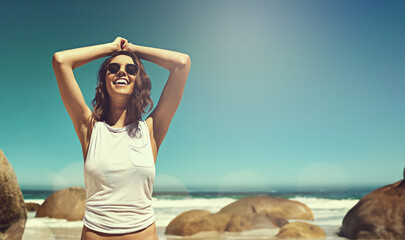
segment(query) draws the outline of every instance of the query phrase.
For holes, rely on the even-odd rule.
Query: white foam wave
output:
[[[82,221],[68,221],[65,219],[59,219],[44,217],[46,218],[37,218],[27,219],[26,226],[26,227],[31,228],[71,228],[82,227],[83,224]]]
[[[27,203],[36,203],[40,205],[42,205],[42,203],[46,200],[44,199],[25,199],[24,202]]]
[[[322,227],[331,226],[338,228],[341,224],[344,217],[349,210],[356,204],[357,204],[358,200],[348,199],[344,199],[338,200],[334,199],[312,198],[298,197],[289,199],[292,200],[298,201],[305,204],[312,209],[315,218],[313,224],[315,224]]]
[[[336,200],[334,199],[314,198],[296,197],[294,198],[290,198],[290,200],[293,200],[301,202],[305,204],[313,210],[318,209],[349,209],[353,207],[358,201],[359,200],[347,199]]]

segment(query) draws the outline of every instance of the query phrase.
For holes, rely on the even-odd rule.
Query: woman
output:
[[[83,220],[82,240],[115,239],[158,239],[155,224],[155,216],[151,207],[152,191],[152,186],[155,175],[155,164],[159,148],[168,130],[171,121],[180,103],[190,67],[190,58],[185,54],[159,49],[139,46],[131,44],[124,38],[118,37],[111,43],[69,50],[55,53],[52,62],[62,99],[74,126],[76,132],[81,144],[84,160],[84,172],[87,198],[85,214]],[[73,73],[74,69],[96,59],[107,56],[111,56],[100,67],[96,96],[93,102],[93,112],[86,104]],[[143,122],[141,116],[154,106],[150,97],[151,84],[138,57],[159,65],[170,71],[169,77],[156,107]]]

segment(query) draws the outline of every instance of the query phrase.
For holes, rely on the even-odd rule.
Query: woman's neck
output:
[[[113,127],[120,128],[124,127],[132,123],[133,121],[129,115],[128,114],[127,108],[125,107],[117,108],[119,107],[111,107],[108,112],[107,119],[106,117],[106,122],[111,126]]]

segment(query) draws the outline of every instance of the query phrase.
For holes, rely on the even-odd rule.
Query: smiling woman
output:
[[[165,50],[134,45],[130,43],[125,39],[118,37],[111,43],[76,49],[55,53],[53,59],[53,66],[63,102],[71,118],[82,147],[84,162],[84,176],[86,191],[86,207],[83,222],[82,240],[93,239],[157,239],[154,212],[151,205],[156,161],[159,148],[167,132],[172,119],[180,103],[190,67],[190,60],[188,56],[181,53]],[[87,106],[72,71],[78,67],[96,59],[109,56],[100,67],[95,97],[93,101],[93,111]],[[142,116],[154,107],[150,97],[151,81],[147,75],[139,58],[152,62],[169,70],[170,74],[158,103],[156,107],[146,119],[142,122]]]
[[[108,113],[107,108],[108,104],[119,107],[129,105],[133,107],[127,108],[127,113],[130,118],[134,119],[138,119],[149,110],[153,108],[153,103],[150,97],[151,83],[150,79],[145,71],[142,63],[134,53],[127,51],[116,51],[101,65],[98,75],[98,85],[96,89],[96,95],[93,101],[94,110],[93,113],[93,121],[104,121],[109,122],[114,121]],[[137,122],[135,122],[135,130],[138,127]],[[110,102],[107,104],[107,96]]]

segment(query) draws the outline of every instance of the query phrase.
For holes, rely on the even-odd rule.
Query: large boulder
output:
[[[344,217],[340,233],[341,236],[353,239],[405,239],[405,182],[404,179],[392,184],[385,186],[374,191],[362,198]],[[404,177],[405,179],[405,170],[404,172]]]
[[[61,219],[65,219],[69,221],[73,221],[82,220],[84,216],[85,205],[86,197],[86,192],[84,188],[78,187],[70,187],[56,192],[47,198],[42,205],[38,208],[36,213],[36,217],[45,217]]]
[[[236,232],[247,231],[257,229],[276,229],[281,227],[288,223],[287,219],[295,219],[314,220],[312,210],[304,204],[299,202],[281,198],[262,196],[253,196],[240,199],[222,208],[218,213],[214,214],[204,210],[195,210],[184,212],[171,221],[166,230],[166,234],[186,236],[195,234],[202,231],[231,232]]]
[[[285,225],[280,229],[278,235],[277,233],[277,237],[282,238],[307,239],[325,239],[326,235],[323,229],[318,226],[311,224],[303,222],[293,222]]]
[[[288,221],[282,218],[274,217],[268,213],[264,212],[252,214],[233,214],[231,220],[228,224],[226,231],[232,232],[236,232],[247,231],[255,229],[272,228],[279,228],[284,225],[288,223]]]
[[[238,200],[230,204],[223,208],[218,212],[222,213],[226,213],[234,215],[232,216],[243,215],[254,215],[263,212],[268,213],[268,215],[274,218],[285,219],[292,219],[313,220],[314,218],[312,211],[309,207],[304,204],[297,201],[281,198],[265,196],[254,196],[250,197],[246,197]]]
[[[11,165],[8,161],[1,149],[0,150],[0,218],[0,239],[9,240],[14,240],[21,239],[23,234],[26,222],[27,216],[27,212],[25,206],[24,200],[20,189],[18,183],[15,173]]]
[[[172,220],[167,227],[165,234],[185,236],[193,235],[199,232],[205,231],[209,231],[224,232],[227,225],[230,219],[231,215],[227,214],[212,214],[208,211],[204,210],[190,210],[182,213]]]

